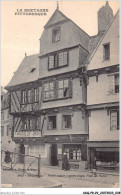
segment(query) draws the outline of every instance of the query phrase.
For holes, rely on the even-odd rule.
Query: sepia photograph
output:
[[[119,132],[120,125],[119,90],[120,86],[119,77],[119,63],[120,59],[119,50],[120,41],[119,37],[120,1],[26,1],[6,1],[2,0],[1,3],[1,190],[3,193],[13,189],[20,190],[18,194],[25,194],[24,189],[28,189],[30,194],[40,188],[66,188],[83,189],[83,194],[90,194],[91,189],[94,189],[93,194],[101,194],[95,191],[98,187],[100,190],[107,189],[107,193],[114,190],[120,195],[120,130]]]

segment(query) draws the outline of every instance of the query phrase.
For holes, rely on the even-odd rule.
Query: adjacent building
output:
[[[10,115],[10,93],[5,93],[1,88],[1,149],[5,151],[9,149],[9,151],[14,152],[15,144],[12,140],[12,136],[11,133],[12,135],[13,122],[12,115]]]
[[[87,153],[88,160],[88,164],[93,164],[94,155],[96,158],[98,167],[113,167],[111,168],[119,167],[119,11],[118,11],[110,25],[109,25],[102,38],[99,42],[98,45],[92,54],[88,59],[86,63],[87,69],[88,80],[87,91],[87,109],[89,116],[89,141],[87,142],[88,150],[88,155]]]

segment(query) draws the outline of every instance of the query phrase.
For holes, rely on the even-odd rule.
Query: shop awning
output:
[[[119,148],[96,148],[95,150],[98,152],[119,152]]]

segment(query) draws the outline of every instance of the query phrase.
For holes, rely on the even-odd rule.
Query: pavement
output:
[[[119,186],[119,175],[116,173],[110,174],[112,173],[101,172],[97,171],[96,175],[93,175],[91,171],[86,170],[82,171],[78,170],[70,170],[66,171],[62,170],[58,167],[46,166],[41,166],[41,176],[40,178],[36,177],[28,177],[26,173],[24,176],[16,171],[4,170],[1,171],[1,179],[2,187],[6,187],[19,188],[53,188],[57,187],[68,188],[118,188]]]

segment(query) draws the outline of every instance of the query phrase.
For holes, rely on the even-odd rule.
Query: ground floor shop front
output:
[[[25,155],[36,156],[38,157],[40,154],[41,158],[41,164],[55,166],[60,166],[58,167],[62,168],[62,156],[64,152],[67,154],[67,157],[69,161],[70,167],[71,167],[75,169],[85,169],[87,157],[87,144],[86,146],[87,135],[66,135],[62,136],[46,136],[42,139],[41,140],[31,139],[31,141],[26,139],[21,140],[21,142],[18,141],[16,144],[15,152],[25,154]],[[22,161],[21,157],[20,160],[21,161]]]
[[[96,168],[98,169],[115,170],[119,171],[119,141],[88,141],[87,144],[87,165],[89,169],[93,168],[94,162],[95,160],[96,162]]]

